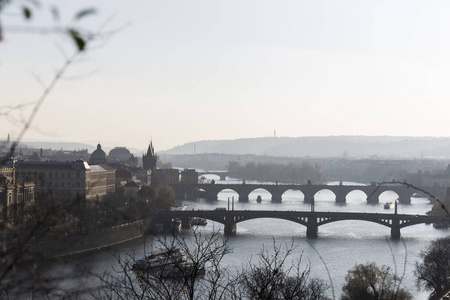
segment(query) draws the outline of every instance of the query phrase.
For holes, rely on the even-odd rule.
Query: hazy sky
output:
[[[273,136],[276,129],[277,136],[377,135],[450,136],[449,116],[450,106],[450,1],[363,1],[359,0],[232,1],[167,1],[61,1],[56,1],[61,10],[62,23],[70,22],[73,14],[79,9],[92,6],[98,8],[98,14],[86,18],[82,24],[94,31],[108,19],[105,32],[121,28],[109,41],[93,49],[71,66],[66,75],[46,100],[25,139],[78,141],[144,149],[151,138],[157,151],[197,140],[229,139]],[[35,102],[54,73],[64,63],[64,54],[72,53],[71,43],[62,36],[21,33],[14,26],[19,20],[12,9],[0,15],[5,36],[0,45],[0,103],[2,107]],[[28,117],[30,105],[7,117],[0,114],[0,139],[4,139],[9,132],[15,138],[21,126],[15,120]],[[30,23],[34,26],[46,26],[52,18],[44,13],[52,2],[42,0],[41,17]]]

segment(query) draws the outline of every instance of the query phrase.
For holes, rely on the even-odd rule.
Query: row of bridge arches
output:
[[[284,192],[281,196],[281,202],[305,202],[305,195],[302,191],[290,189]],[[258,197],[260,196],[263,202],[272,202],[272,195],[268,190],[261,188],[252,190],[248,195],[248,202],[256,202]],[[321,202],[338,202],[336,194],[332,191],[328,189],[322,189],[314,194],[314,200]],[[345,195],[345,202],[362,203],[366,203],[368,195],[363,190],[354,190]],[[233,199],[236,201],[240,201],[238,192],[231,189],[222,189],[217,195],[217,200],[226,201],[229,199]],[[393,201],[399,198],[399,195],[394,191],[383,191],[379,196],[379,202],[384,202]]]

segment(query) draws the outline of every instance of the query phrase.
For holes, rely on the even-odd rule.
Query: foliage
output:
[[[172,208],[174,205],[174,193],[173,189],[169,186],[163,186],[158,189],[155,197],[153,201],[149,203],[150,206],[153,211],[164,210],[169,210],[171,206]]]
[[[200,231],[194,229],[188,238],[175,235],[168,238],[157,236],[155,242],[161,250],[167,250],[170,254],[175,249],[179,249],[186,254],[187,260],[192,262],[196,271],[206,267],[206,272],[203,276],[200,271],[183,275],[180,280],[162,277],[160,269],[150,268],[144,272],[138,271],[134,274],[132,266],[136,263],[136,259],[132,254],[126,258],[117,257],[120,267],[115,271],[96,275],[104,284],[93,297],[100,300],[107,299],[230,299],[278,299],[327,300],[325,293],[328,287],[323,281],[315,278],[309,279],[309,268],[301,269],[299,264],[295,266],[288,266],[287,259],[294,249],[291,244],[284,253],[281,248],[274,244],[274,251],[271,255],[263,249],[259,256],[260,263],[257,267],[251,263],[240,270],[233,276],[223,265],[222,260],[230,251],[227,243],[218,232],[204,234]],[[180,261],[169,254],[170,261],[172,265],[180,267]]]
[[[155,197],[156,193],[155,189],[151,188],[153,187],[148,186],[144,185],[146,186],[142,186],[141,188],[138,192],[138,198],[139,200],[148,201],[153,201]]]
[[[125,258],[117,257],[120,268],[115,271],[96,275],[104,285],[93,296],[97,299],[222,299],[227,292],[228,272],[221,265],[222,258],[231,251],[225,241],[217,231],[210,234],[204,234],[193,229],[192,234],[188,239],[182,236],[156,236],[154,242],[160,250],[166,250],[171,253],[178,249],[185,253],[188,261],[192,262],[194,272],[188,273],[181,267],[182,262],[176,257],[168,255],[169,263],[182,271],[183,275],[178,279],[163,277],[159,269],[149,269],[148,272],[139,271],[135,274],[131,267],[137,262],[133,254]],[[200,270],[206,266],[207,272],[203,276]]]
[[[343,291],[342,300],[356,300],[360,299],[375,300],[386,300],[390,299],[405,300],[412,299],[412,295],[404,289],[399,287],[399,280],[396,275],[391,273],[391,269],[387,266],[378,267],[375,263],[369,263],[367,264],[362,264],[356,265],[353,269],[349,270],[345,278],[345,284],[342,289]]]
[[[76,27],[73,21],[71,25],[57,25],[47,28],[36,28],[28,27],[11,29],[8,31],[26,31],[30,33],[47,34],[51,33],[54,34],[61,34],[70,38],[78,51],[85,51],[89,40],[92,38],[93,34],[87,30],[77,26]],[[6,8],[19,12],[19,14],[27,23],[31,23],[35,15],[42,12],[42,8],[43,6],[40,1],[34,0],[30,1],[10,0],[0,0],[0,17]],[[86,8],[80,10],[75,13],[72,19],[77,22],[86,17],[96,13],[96,8]],[[57,6],[53,6],[49,8],[54,23],[59,24],[60,20],[60,14]],[[2,22],[0,22],[0,40],[1,42],[4,35],[4,31],[2,26]]]
[[[433,241],[427,249],[421,252],[422,262],[416,262],[416,267],[415,274],[417,278],[417,282],[419,286],[423,286],[425,289],[431,291],[430,299],[439,299],[444,294],[450,290],[450,237],[442,238]]]
[[[287,246],[284,252],[281,247],[276,245],[274,240],[272,253],[263,249],[259,255],[259,265],[249,264],[248,268],[242,270],[238,280],[243,296],[247,299],[282,299],[323,300],[330,299],[324,294],[329,286],[323,281],[316,278],[310,279],[310,267],[301,268],[301,256],[296,264],[289,265],[287,262],[288,257],[293,254],[294,249],[293,245]]]

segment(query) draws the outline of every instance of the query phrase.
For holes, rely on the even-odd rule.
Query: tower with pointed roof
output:
[[[156,167],[157,157],[154,150],[152,143],[152,141],[150,141],[150,143],[148,147],[147,153],[143,155],[143,159],[142,157],[143,163],[143,169],[146,170],[152,170]]]

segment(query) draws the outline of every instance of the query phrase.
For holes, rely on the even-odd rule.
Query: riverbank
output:
[[[150,220],[148,219],[138,221],[124,224],[80,235],[55,240],[51,240],[28,244],[29,249],[31,253],[37,253],[46,258],[52,258],[63,257],[77,254],[86,253],[94,251],[133,240],[141,237],[144,235],[148,228]]]

